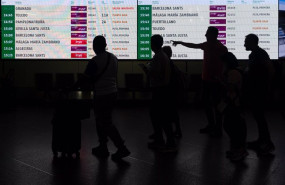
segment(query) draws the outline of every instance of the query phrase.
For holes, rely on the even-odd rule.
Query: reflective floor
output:
[[[117,107],[114,113],[114,120],[132,153],[123,161],[116,163],[109,158],[105,160],[100,160],[91,154],[91,148],[98,144],[96,137],[94,119],[93,114],[90,119],[82,121],[82,147],[80,160],[53,160],[51,149],[51,140],[52,128],[51,121],[54,108],[38,105],[32,106],[20,106],[12,110],[0,113],[0,185],[104,185],[285,185],[285,119],[282,110],[274,110],[268,111],[267,116],[272,135],[272,139],[276,146],[276,150],[272,156],[259,157],[251,150],[249,155],[243,162],[233,163],[226,158],[225,152],[228,148],[228,138],[225,133],[221,139],[214,139],[198,133],[199,129],[207,124],[203,110],[187,109],[179,110],[183,132],[183,137],[179,142],[179,151],[175,154],[166,154],[153,152],[147,148],[148,136],[152,131],[147,106]],[[248,140],[256,139],[256,125],[250,113],[245,114],[248,127]],[[115,147],[109,142],[109,150],[115,153]]]

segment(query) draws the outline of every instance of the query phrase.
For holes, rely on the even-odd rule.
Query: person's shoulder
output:
[[[227,52],[228,50],[226,46],[218,40],[217,39],[216,45],[217,43],[217,46],[219,49]]]
[[[169,60],[170,60],[167,54],[163,51],[161,51],[161,53],[163,57],[168,59]]]
[[[271,59],[270,58],[268,53],[264,49],[259,47],[257,50],[253,51],[252,52],[250,55],[251,58],[253,59],[260,60],[265,60],[263,61],[267,60]]]
[[[170,60],[168,56],[165,52],[162,51],[162,57],[161,55],[163,62],[170,63]]]
[[[153,57],[154,60],[162,60],[167,58],[169,60],[167,55],[166,54],[166,53],[161,50],[160,52],[156,53]]]
[[[106,52],[106,54],[116,58],[118,57],[114,56],[116,55],[110,52]]]
[[[269,56],[266,50],[262,48],[259,48],[259,52],[264,56],[268,56],[269,58]]]
[[[108,54],[106,55],[110,55],[110,57],[114,60],[118,60],[117,56],[114,54],[109,52],[105,52]]]
[[[98,57],[94,56],[90,59],[89,59],[88,63],[92,63],[96,62],[97,58]]]

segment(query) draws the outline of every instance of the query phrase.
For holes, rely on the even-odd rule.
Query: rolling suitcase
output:
[[[57,102],[55,112],[52,121],[52,150],[54,157],[58,157],[58,153],[61,152],[61,157],[72,157],[74,153],[77,159],[80,157],[81,141],[81,120],[84,119],[89,118],[90,114],[90,106],[88,101],[80,99],[67,95],[67,96],[59,98]]]

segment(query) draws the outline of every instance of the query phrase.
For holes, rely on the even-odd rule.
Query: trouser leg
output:
[[[239,112],[237,111],[239,110],[226,110],[226,112],[224,116],[224,127],[225,131],[228,135],[230,139],[231,147],[236,149],[245,147],[246,139],[246,134],[247,130],[246,129],[246,125],[245,120],[241,117]]]
[[[222,129],[222,114],[217,110],[217,106],[221,99],[221,85],[215,82],[205,82],[203,83],[204,87],[204,104],[206,115],[208,121],[208,125],[209,127],[214,129],[217,131],[221,131]]]
[[[175,145],[175,141],[172,124],[173,119],[173,115],[176,111],[177,114],[177,110],[173,107],[174,103],[173,104],[171,93],[166,93],[168,92],[170,92],[166,90],[163,90],[162,94],[163,93],[160,105],[161,124],[166,136],[166,144],[170,146],[174,146]]]
[[[165,133],[166,137],[166,144],[169,145],[175,145],[175,140],[173,132],[172,124],[171,121],[167,120],[164,120],[162,124],[162,127]]]
[[[155,140],[157,142],[164,143],[163,134],[163,130],[161,116],[162,118],[161,110],[162,112],[161,107],[162,99],[161,95],[162,91],[160,88],[153,88],[152,93],[152,99],[150,108],[150,112],[151,122],[154,130]]]
[[[151,106],[150,113],[151,123],[153,127],[155,139],[155,141],[162,142],[164,141],[163,137],[163,133],[161,125],[159,118],[159,114],[157,110],[158,107],[154,106],[152,108]]]
[[[212,128],[214,127],[215,123],[215,119],[213,106],[212,102],[211,91],[210,84],[207,82],[203,82],[203,100],[204,108],[206,116],[208,123],[207,127]]]
[[[257,124],[259,137],[258,140],[262,142],[267,142],[271,141],[271,139],[270,135],[267,121],[265,117],[266,98],[266,91],[262,89],[259,89],[258,91],[253,94],[256,96],[252,96],[251,99],[251,108],[253,116],[256,121]]]
[[[99,141],[100,144],[106,144],[108,140],[108,136],[112,141],[116,147],[120,147],[124,145],[124,142],[118,130],[112,121],[112,113],[114,106],[116,98],[116,93],[112,94],[103,96],[97,96],[94,103],[95,107],[96,124]]]
[[[271,139],[269,131],[268,124],[266,120],[264,110],[263,111],[262,107],[257,107],[255,106],[252,111],[254,117],[257,123],[258,130],[259,136],[258,140],[261,141],[266,142],[271,141]]]

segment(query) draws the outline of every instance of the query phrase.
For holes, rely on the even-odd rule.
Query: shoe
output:
[[[118,160],[120,160],[125,157],[129,156],[131,152],[125,147],[127,146],[124,146],[120,148],[119,147],[116,153],[112,154],[111,158],[115,161]]]
[[[250,154],[244,149],[237,149],[239,150],[230,151],[232,152],[228,154],[230,154],[228,157],[230,160],[235,162],[238,161],[242,160],[247,156]]]
[[[97,157],[102,158],[104,158],[108,157],[110,153],[109,152],[107,146],[103,145],[99,145],[98,147],[92,148],[92,154],[96,156]]]
[[[274,144],[270,141],[266,143],[260,143],[258,151],[259,156],[260,155],[267,155],[274,151],[275,149],[275,148]]]
[[[161,149],[165,147],[165,143],[163,141],[157,142],[159,141],[152,141],[154,142],[149,142],[148,144],[148,148],[153,149],[157,150],[155,149]]]
[[[202,134],[206,134],[211,132],[212,130],[212,128],[208,126],[207,126],[204,128],[200,129],[200,133]]]

